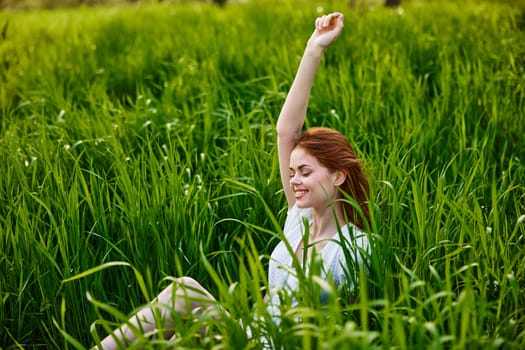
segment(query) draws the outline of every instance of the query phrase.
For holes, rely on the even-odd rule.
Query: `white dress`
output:
[[[367,235],[351,224],[341,227],[341,232],[344,238],[342,244],[340,232],[335,232],[333,237],[317,254],[322,260],[322,268],[321,277],[326,280],[329,273],[336,286],[346,282],[352,289],[354,281],[348,281],[345,272],[351,266],[355,268],[363,263],[363,253],[369,253],[369,244]],[[289,291],[297,291],[299,286],[293,259],[284,241],[281,241],[272,252],[268,272],[269,291],[268,310],[275,321],[279,323],[280,309],[280,302],[279,291],[285,289]],[[296,252],[299,244],[301,244],[305,230],[304,219],[311,225],[312,221],[312,208],[298,208],[295,204],[288,212],[283,231],[284,235],[290,246],[292,252]],[[346,262],[343,244],[347,249],[346,250],[353,262]],[[358,276],[358,271],[350,271],[354,275]],[[308,273],[308,267],[305,272]]]

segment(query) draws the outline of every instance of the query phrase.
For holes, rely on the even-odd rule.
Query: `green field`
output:
[[[348,8],[348,1],[255,1],[234,3],[222,8],[203,3],[160,4],[0,13],[0,349],[68,349],[88,347],[136,309],[153,298],[172,277],[191,275],[214,293],[231,316],[218,319],[177,320],[177,349],[261,348],[259,338],[248,339],[238,320],[287,349],[522,349],[525,342],[525,9],[510,2],[455,1],[406,2],[401,9]],[[301,306],[289,311],[280,330],[261,316],[268,256],[280,237],[286,203],[279,184],[274,125],[317,15],[336,10],[345,13],[345,29],[340,39],[326,53],[313,88],[307,124],[329,126],[343,131],[363,158],[371,184],[374,248],[367,279],[363,274],[354,303],[347,303],[346,290],[319,306],[317,280],[306,280],[300,294]],[[171,346],[159,340],[140,340],[136,346],[159,348]],[[215,332],[201,337],[201,326],[208,326]]]

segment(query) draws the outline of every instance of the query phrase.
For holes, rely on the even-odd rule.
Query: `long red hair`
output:
[[[369,193],[369,183],[363,171],[361,163],[354,150],[346,138],[338,131],[333,129],[322,127],[314,127],[306,130],[296,142],[294,147],[300,147],[317,159],[319,163],[331,171],[341,171],[345,176],[345,181],[340,186],[341,191],[354,199],[360,207],[362,214],[359,213],[350,202],[346,200],[342,202],[343,212],[351,223],[364,230],[370,221],[368,201]]]

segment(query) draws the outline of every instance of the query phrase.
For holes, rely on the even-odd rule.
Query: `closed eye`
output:
[[[301,165],[297,168],[290,167],[289,170],[289,177],[292,178],[299,172],[303,177],[307,177],[312,173],[312,169],[309,167],[305,165]]]
[[[309,177],[307,176],[311,175],[311,172],[301,172],[300,174],[304,177]],[[291,174],[290,172],[289,177],[292,178],[297,174],[294,172],[292,173]]]

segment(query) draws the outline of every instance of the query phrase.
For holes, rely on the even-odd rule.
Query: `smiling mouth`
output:
[[[295,191],[295,198],[298,199],[302,198],[308,191],[306,190],[302,190],[300,191]]]

